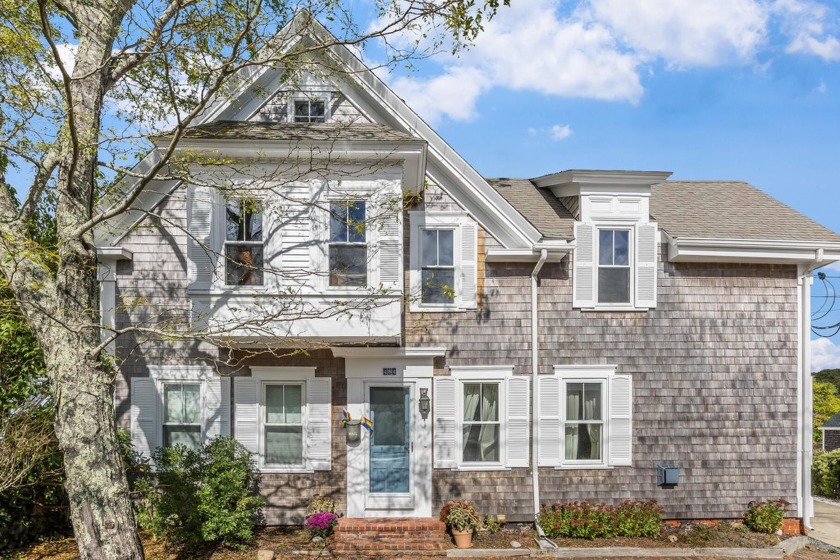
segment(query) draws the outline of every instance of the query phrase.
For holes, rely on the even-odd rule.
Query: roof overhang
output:
[[[779,264],[807,264],[820,263],[827,264],[840,260],[840,242],[800,241],[718,239],[702,238],[673,238],[667,235],[669,262],[729,262]]]
[[[660,171],[628,171],[606,170],[569,170],[547,175],[532,180],[539,188],[550,188],[555,195],[559,197],[596,194],[632,192],[637,195],[645,192],[649,195],[650,187],[655,184],[660,183],[668,179],[672,173]]]

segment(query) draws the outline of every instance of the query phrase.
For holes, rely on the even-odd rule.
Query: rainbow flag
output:
[[[344,409],[343,410],[343,421],[345,426],[351,419],[351,417],[349,413],[346,408]]]
[[[372,432],[373,430],[373,421],[367,417],[363,416],[361,420],[361,423],[363,427]]]

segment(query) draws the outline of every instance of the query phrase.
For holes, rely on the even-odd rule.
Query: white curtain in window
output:
[[[577,420],[581,418],[579,413],[581,397],[581,385],[577,384],[570,384],[567,386],[566,407],[566,420]],[[567,424],[565,431],[565,458],[568,460],[574,460],[578,459],[579,434],[578,425],[573,424],[571,425]]]
[[[479,436],[479,443],[480,457],[482,461],[499,461],[498,446],[498,424],[483,424]],[[482,397],[482,408],[483,414],[482,421],[491,422],[498,422],[498,385],[492,384],[487,384],[483,386]]]
[[[601,420],[600,391],[599,385],[589,385],[590,388],[584,392],[584,418],[588,420]],[[586,427],[590,445],[589,453],[587,458],[591,460],[600,460],[601,456],[600,452],[601,424],[588,424]]]

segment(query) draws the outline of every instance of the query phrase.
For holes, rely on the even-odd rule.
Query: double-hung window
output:
[[[364,287],[368,285],[368,253],[366,223],[366,204],[363,200],[334,202],[330,204],[329,269],[329,285],[339,287]]]
[[[529,466],[530,416],[529,376],[513,375],[513,366],[450,366],[451,376],[436,376],[433,383],[434,399],[434,467],[470,470],[498,470]]]
[[[500,383],[480,383],[464,382],[463,387],[462,463],[496,463],[501,462]]]
[[[326,122],[326,102],[322,99],[313,99],[306,98],[302,99],[297,99],[293,100],[294,120],[295,123],[322,123]]]
[[[192,449],[197,449],[201,442],[201,414],[200,383],[163,383],[163,446],[168,447],[182,445]]]
[[[540,466],[577,469],[628,466],[632,465],[632,415],[633,401],[632,376],[616,374],[616,365],[555,365],[553,375],[540,375],[538,379],[539,395],[538,441]]]
[[[597,299],[598,303],[615,304],[630,304],[631,298],[630,229],[609,229],[598,229],[598,277],[597,282],[598,288]]]
[[[576,461],[601,463],[603,459],[604,425],[604,397],[605,393],[603,380],[591,382],[565,382],[565,407],[564,432],[565,441],[564,458],[567,463]]]
[[[264,455],[264,463],[268,466],[302,466],[304,461],[303,416],[303,384],[289,384],[269,383],[264,385],[265,394],[263,411],[264,439],[265,444]]]
[[[421,302],[425,304],[453,304],[455,297],[454,229],[421,229]]]
[[[225,284],[233,286],[240,285],[263,285],[263,220],[262,205],[260,201],[251,199],[230,199],[226,205],[225,270]]]

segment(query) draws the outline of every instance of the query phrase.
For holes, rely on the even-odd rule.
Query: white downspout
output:
[[[540,508],[540,499],[538,465],[539,402],[538,395],[538,368],[539,364],[538,339],[538,284],[537,277],[548,256],[547,249],[542,249],[538,260],[531,274],[531,345],[532,377],[532,425],[531,448],[534,510],[535,520]]]
[[[813,386],[811,372],[811,286],[813,281],[812,274],[813,270],[821,266],[822,256],[819,252],[817,260],[810,266],[801,265],[799,269],[800,275],[800,284],[799,291],[801,295],[800,309],[801,314],[798,322],[800,326],[800,339],[801,365],[799,369],[799,387],[800,401],[799,405],[801,430],[798,439],[801,458],[797,466],[800,473],[799,486],[800,509],[799,513],[806,528],[811,529],[811,519],[813,515],[813,500],[811,492],[811,472],[813,456]]]

